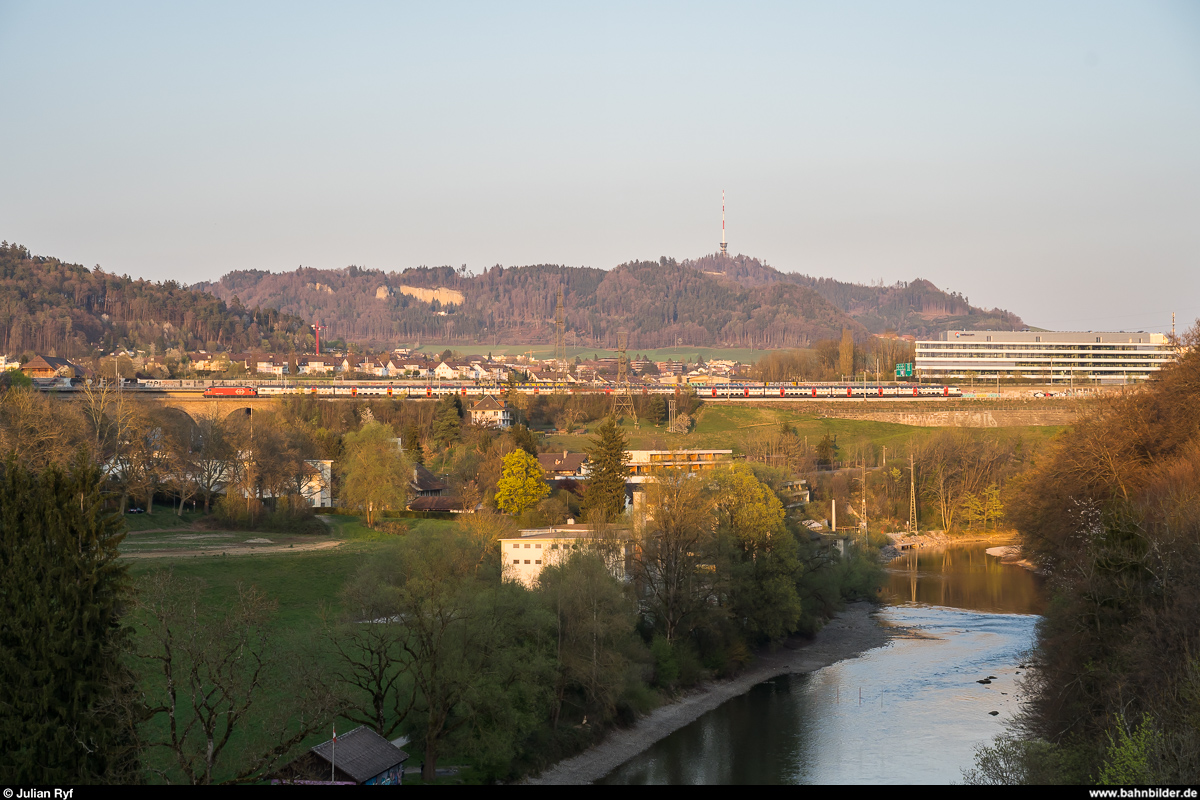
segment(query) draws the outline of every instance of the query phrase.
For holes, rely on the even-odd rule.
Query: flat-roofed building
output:
[[[602,555],[611,574],[620,580],[629,580],[632,575],[633,544],[630,528],[621,526],[604,526],[597,528],[590,525],[569,523],[545,528],[520,530],[518,537],[500,539],[501,557],[505,577],[519,581],[528,587],[533,588],[544,566],[560,563],[574,551],[589,550]]]
[[[947,331],[936,340],[916,341],[915,370],[920,378],[938,381],[973,377],[980,380],[1020,378],[1047,383],[1098,383],[1109,384],[1141,381],[1177,358],[1167,336],[1159,333],[1121,332]]]
[[[733,450],[713,450],[692,449],[688,450],[629,450],[628,466],[630,470],[629,483],[642,483],[652,480],[655,472],[664,469],[681,469],[692,473],[713,469],[731,462]]]

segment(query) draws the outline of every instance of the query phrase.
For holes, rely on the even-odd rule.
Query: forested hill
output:
[[[927,280],[917,279],[886,286],[855,284],[828,278],[817,278],[795,273],[784,273],[749,256],[726,257],[711,255],[683,263],[711,277],[744,286],[762,286],[783,283],[809,287],[838,308],[853,317],[874,334],[890,330],[924,337],[946,329],[1009,330],[1025,327],[1023,321],[1014,313],[996,308],[989,310],[971,305],[961,294],[944,292]]]
[[[284,312],[325,323],[328,337],[381,344],[402,341],[536,343],[553,342],[557,288],[563,286],[568,343],[614,349],[618,330],[628,330],[631,350],[670,346],[678,340],[687,345],[776,348],[805,346],[819,339],[840,338],[844,327],[863,339],[868,331],[811,287],[781,282],[758,286],[740,286],[665,257],[658,261],[625,263],[610,270],[543,265],[491,268],[476,276],[450,267],[409,269],[398,273],[350,267],[340,270],[301,269],[286,273],[243,271],[229,273],[219,281],[196,286],[228,300],[236,296],[249,305],[274,305]]]
[[[7,354],[35,353],[76,359],[120,348],[154,349],[161,354],[171,348],[243,351],[260,348],[265,338],[270,348],[285,352],[313,337],[305,321],[268,308],[248,310],[239,303],[228,303],[209,294],[168,281],[161,283],[132,279],[30,253],[25,247],[7,242],[0,243],[0,345]]]

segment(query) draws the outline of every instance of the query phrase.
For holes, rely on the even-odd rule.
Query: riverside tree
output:
[[[643,604],[655,626],[669,643],[698,625],[716,599],[712,566],[715,555],[711,498],[704,481],[694,479],[685,470],[665,469],[658,472],[647,488],[648,517],[643,527],[634,560],[636,576],[646,594]]]
[[[1036,656],[1038,668],[1022,730],[1049,744],[1046,748],[1025,746],[1018,751],[1030,780],[1038,780],[1043,766],[1053,765],[1056,780],[1079,783],[1106,779],[1147,783],[1194,783],[1200,779],[1200,623],[1200,435],[1200,330],[1197,326],[1184,337],[1178,362],[1166,368],[1140,392],[1098,401],[1015,482],[1005,513],[1021,534],[1024,550],[1046,571],[1052,598],[1039,625]],[[994,750],[977,761],[981,769],[996,761]]]
[[[546,648],[550,620],[533,595],[518,584],[499,580],[495,572],[481,567],[483,540],[455,534],[411,534],[403,538],[393,554],[365,565],[354,580],[346,596],[375,597],[363,606],[382,619],[403,619],[405,624],[396,627],[398,667],[404,677],[387,690],[408,693],[382,703],[405,714],[402,726],[416,750],[423,752],[423,779],[435,778],[438,759],[449,750],[470,755],[485,769],[503,778],[522,741],[545,716],[552,671]]]
[[[715,488],[713,502],[717,522],[716,567],[723,578],[720,601],[729,611],[731,617],[751,640],[779,640],[794,631],[803,611],[797,587],[800,570],[796,539],[784,524],[785,516],[782,504],[772,490],[758,479],[748,464],[736,464],[714,472],[712,484]]]
[[[564,705],[574,706],[577,716],[584,716],[602,723],[612,718],[621,694],[629,678],[630,653],[637,651],[639,643],[634,634],[637,605],[630,588],[613,577],[601,553],[593,549],[573,552],[561,563],[548,565],[539,575],[537,591],[555,618],[555,655],[556,675],[551,726],[557,729]]]
[[[129,599],[125,564],[118,560],[118,546],[124,535],[121,519],[104,511],[99,490],[100,471],[79,458],[67,473],[52,465],[36,475],[10,460],[0,481],[0,660],[0,774],[5,782],[19,784],[120,783],[136,780],[136,748],[131,729],[120,712],[134,695],[131,678],[121,663],[129,641],[120,613]]]

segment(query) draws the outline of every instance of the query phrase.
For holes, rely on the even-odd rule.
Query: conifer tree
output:
[[[420,437],[420,431],[415,423],[410,423],[404,430],[402,438],[403,448],[406,456],[413,462],[419,464],[424,464],[424,455],[421,448]]]
[[[120,662],[127,645],[127,630],[122,624],[121,611],[129,596],[125,565],[118,561],[118,544],[125,536],[121,519],[103,511],[99,489],[100,471],[80,458],[66,474],[54,465],[35,475],[10,460],[0,481],[0,775],[5,782],[19,784],[127,782],[135,779],[136,757],[131,725],[122,724],[121,708],[130,708],[131,679]]]
[[[438,446],[444,449],[461,439],[461,410],[456,397],[448,396],[438,403],[432,428],[433,437]]]
[[[591,447],[588,451],[590,473],[582,505],[582,511],[586,520],[593,521],[613,520],[625,510],[625,481],[629,474],[626,436],[611,416],[596,429],[597,436],[591,440]]]

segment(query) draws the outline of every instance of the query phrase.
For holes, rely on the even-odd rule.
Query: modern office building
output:
[[[1142,381],[1177,357],[1166,335],[1157,333],[1128,332],[947,331],[937,341],[916,341],[916,373],[921,380],[943,381],[968,379],[987,380],[1021,378],[1048,384],[1116,384]]]

